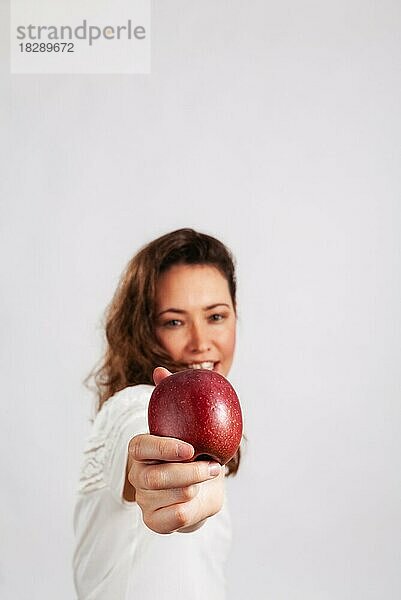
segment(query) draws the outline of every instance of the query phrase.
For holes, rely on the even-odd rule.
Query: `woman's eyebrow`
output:
[[[159,317],[163,314],[169,312],[171,312],[181,314],[185,314],[186,312],[185,310],[174,308],[172,307],[165,310],[164,310],[157,315]],[[230,307],[227,303],[217,303],[203,308],[204,312],[210,310],[219,306],[226,306],[227,308],[231,308]]]
[[[162,311],[157,315],[158,317],[165,313],[170,312],[182,314],[184,314],[186,311],[174,308],[169,308],[167,309]]]
[[[229,308],[229,305],[226,303],[217,303],[204,308],[203,310],[205,311],[210,310],[219,306],[225,306]]]

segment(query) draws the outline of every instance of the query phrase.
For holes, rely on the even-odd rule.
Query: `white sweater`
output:
[[[96,417],[85,449],[74,515],[74,526],[76,542],[73,560],[74,579],[78,600],[176,600],[180,598],[223,600],[225,596],[225,567],[231,540],[230,520],[225,500],[222,510],[211,518],[197,531],[190,533],[156,534],[143,523],[141,510],[137,504],[125,501],[122,496],[124,485],[128,443],[133,436],[140,433],[148,433],[147,408],[153,386],[139,385],[121,390],[106,402]]]

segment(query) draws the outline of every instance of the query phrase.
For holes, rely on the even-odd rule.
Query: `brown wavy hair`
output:
[[[154,385],[152,374],[155,366],[162,366],[174,372],[188,367],[186,365],[173,361],[158,342],[155,333],[155,293],[159,276],[175,264],[205,264],[215,266],[227,280],[235,314],[237,314],[236,299],[236,281],[234,259],[229,249],[221,242],[213,237],[189,228],[182,228],[166,234],[152,241],[142,248],[129,262],[121,277],[114,296],[105,313],[104,322],[106,341],[106,350],[98,368],[93,369],[84,382],[89,388],[88,382],[93,379],[98,399],[97,411],[117,392],[129,386],[140,384]],[[236,474],[240,461],[240,449],[227,465],[227,475]]]

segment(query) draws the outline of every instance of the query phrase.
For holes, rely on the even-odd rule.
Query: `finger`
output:
[[[154,531],[164,534],[173,532],[196,524],[208,517],[213,515],[220,509],[220,505],[213,506],[205,504],[200,500],[200,493],[191,500],[164,507],[149,513],[143,514],[143,518],[146,525]]]
[[[131,459],[137,461],[181,461],[188,460],[194,455],[194,449],[192,445],[175,438],[161,437],[148,434],[140,434],[131,439],[128,451]]]
[[[194,501],[174,504],[170,506],[161,508],[152,512],[147,513],[143,513],[143,520],[146,526],[157,533],[164,534],[169,534],[182,528],[190,526],[202,519],[197,519],[197,515],[199,512],[199,504],[194,508],[191,503]]]
[[[164,464],[150,465],[141,470],[138,481],[140,489],[151,490],[162,490],[186,487],[212,479],[220,475],[221,469],[220,465],[214,462],[196,461],[197,462],[186,463]]]
[[[187,502],[196,497],[199,492],[199,485],[196,484],[180,488],[175,488],[154,492],[156,491],[144,490],[138,490],[137,497],[137,501],[140,506],[146,506],[146,513],[153,512],[164,507],[168,507],[178,503]]]
[[[153,372],[153,378],[155,385],[157,385],[165,378],[171,375],[172,373],[167,369],[163,367],[156,367]]]

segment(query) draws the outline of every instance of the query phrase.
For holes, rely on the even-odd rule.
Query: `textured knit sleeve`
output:
[[[152,386],[140,385],[124,389],[106,402],[96,418],[86,444],[80,477],[78,490],[80,494],[87,494],[107,486],[117,501],[122,501],[122,492],[124,485],[128,446],[130,439],[140,433],[148,433],[147,414],[148,401],[152,390]]]
[[[85,447],[74,512],[75,547],[73,557],[74,582],[78,600],[124,600],[128,583],[127,575],[135,546],[133,542],[141,520],[140,510],[136,503],[125,501],[122,496],[125,478],[128,445],[130,440],[134,435],[147,432],[147,405],[152,390],[152,386],[134,386],[121,391],[106,402],[96,417]]]

